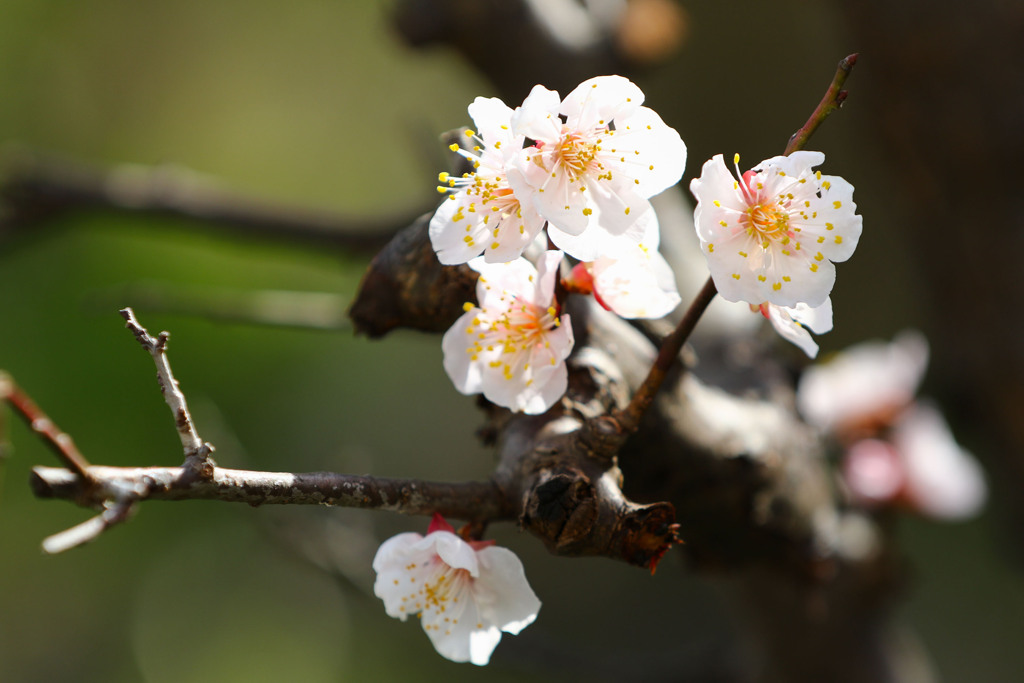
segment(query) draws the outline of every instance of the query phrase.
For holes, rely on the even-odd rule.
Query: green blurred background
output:
[[[6,418],[14,455],[0,470],[0,681],[159,682],[224,681],[519,680],[538,675],[560,680],[582,670],[597,680],[628,680],[629,661],[668,673],[678,661],[733,661],[720,580],[693,578],[671,554],[655,576],[608,561],[558,559],[510,527],[495,529],[497,539],[520,553],[544,607],[536,624],[502,643],[485,671],[436,657],[419,626],[390,620],[371,593],[373,541],[403,530],[423,530],[426,520],[333,509],[259,509],[207,502],[145,503],[136,518],[85,547],[54,558],[41,555],[41,538],[85,519],[87,512],[62,502],[36,501],[26,486],[29,469],[55,459],[19,422]],[[152,311],[132,300],[140,286],[207,292],[276,289],[353,295],[367,259],[279,242],[227,237],[181,221],[92,212],[67,215],[0,242],[0,363],[71,436],[92,463],[118,465],[178,464],[181,450],[149,359],[126,330],[116,310],[130,304],[150,331],[171,330],[171,359],[202,436],[216,445],[219,465],[295,472],[321,469],[445,480],[487,477],[494,459],[472,436],[479,420],[471,399],[459,396],[442,373],[438,338],[403,332],[374,343],[345,332],[292,330],[213,322]],[[227,189],[279,202],[364,216],[429,207],[434,200],[435,135],[468,122],[464,107],[492,87],[451,50],[405,48],[389,25],[389,2],[175,2],[0,0],[0,140],[98,163],[175,164],[206,174]],[[689,4],[689,38],[677,60],[638,79],[649,101],[690,145],[689,178],[712,153],[739,150],[750,162],[778,153],[817,101],[839,58],[854,50],[832,5],[788,0],[767,6],[745,1],[739,13]],[[946,681],[1014,681],[1023,671],[1024,582],[999,551],[991,517],[953,526],[907,519],[900,528],[913,577],[900,618],[914,625]],[[876,149],[862,145],[871,113],[857,104],[856,88],[867,75],[854,72],[850,106],[824,128],[814,145],[829,153],[829,170],[853,181],[867,228],[861,253],[839,272],[836,331],[820,340],[826,352],[865,338],[890,336],[907,324],[920,324],[923,296],[911,269],[879,269],[875,258],[905,247],[898,230],[881,230],[891,176]],[[782,21],[788,33],[754,58],[746,49]]]

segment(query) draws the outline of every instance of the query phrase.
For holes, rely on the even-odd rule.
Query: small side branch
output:
[[[202,440],[195,427],[188,409],[186,399],[173,375],[166,353],[166,347],[170,336],[168,332],[162,332],[155,338],[138,322],[132,309],[127,307],[119,312],[126,321],[126,326],[152,357],[156,365],[158,380],[162,393],[174,417],[176,428],[182,443],[186,460],[184,466],[202,477],[212,476],[214,464],[210,456],[214,449],[212,445]]]
[[[803,148],[807,141],[825,119],[833,112],[841,107],[848,94],[842,87],[857,61],[859,55],[854,53],[841,60],[831,83],[823,97],[805,124],[791,136],[784,152],[785,156]]]
[[[36,497],[66,499],[85,505],[102,503],[120,492],[130,491],[141,500],[215,500],[253,505],[307,504],[385,510],[411,515],[432,515],[435,511],[449,517],[473,521],[490,521],[514,519],[517,513],[498,485],[491,481],[448,483],[342,474],[326,472],[296,473],[249,471],[214,467],[209,478],[196,480],[184,467],[158,467],[132,468],[93,466],[88,468],[88,474],[96,484],[88,487],[82,476],[67,469],[37,466],[33,469],[31,485]]]
[[[616,418],[623,430],[628,433],[636,431],[644,414],[651,404],[686,342],[692,333],[697,323],[717,293],[713,280],[709,277],[674,330],[663,340],[657,356],[646,378],[632,398],[627,408],[617,413]]]
[[[57,554],[92,541],[109,528],[129,518],[135,509],[135,503],[130,501],[124,501],[117,503],[108,502],[104,506],[104,511],[98,515],[84,522],[44,539],[42,546],[44,552],[51,554]]]
[[[40,436],[51,448],[62,462],[85,481],[92,483],[88,471],[89,463],[79,451],[72,438],[57,426],[15,382],[11,377],[4,372],[0,372],[0,399],[6,401],[34,432]]]

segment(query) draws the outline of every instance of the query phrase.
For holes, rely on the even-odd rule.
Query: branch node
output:
[[[190,471],[199,478],[205,480],[213,480],[216,467],[216,463],[210,456],[215,450],[214,446],[208,442],[203,442],[197,450],[187,456],[184,465],[184,469]]]

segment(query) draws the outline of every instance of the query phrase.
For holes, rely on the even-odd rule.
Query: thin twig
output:
[[[674,330],[663,340],[657,356],[645,380],[634,394],[628,406],[615,416],[623,431],[627,433],[636,431],[643,415],[652,403],[655,396],[662,385],[669,371],[700,318],[716,294],[717,290],[710,276]]]
[[[173,375],[166,353],[166,348],[170,333],[163,331],[155,338],[138,322],[132,309],[127,307],[119,312],[126,321],[126,326],[152,357],[156,365],[159,384],[163,395],[174,417],[177,431],[182,443],[186,459],[185,466],[202,477],[212,476],[213,461],[208,457],[214,450],[213,446],[201,439],[195,427],[188,409],[186,399]]]
[[[0,371],[0,399],[5,400],[24,419],[25,423],[47,443],[63,463],[83,479],[92,482],[88,470],[90,464],[80,452],[70,436],[59,428],[16,383],[9,375]]]
[[[791,136],[791,137],[783,154],[788,155],[795,151],[802,149],[821,123],[833,112],[841,107],[848,94],[842,87],[856,62],[859,55],[855,53],[846,57],[840,61],[832,81],[818,105],[805,124]]]
[[[52,554],[57,554],[92,541],[109,528],[128,519],[134,510],[135,501],[123,501],[116,503],[108,503],[102,513],[82,523],[46,538],[41,545],[45,553]]]
[[[710,277],[674,331],[664,339],[657,358],[644,382],[634,395],[628,407],[614,416],[621,431],[627,434],[637,429],[641,418],[653,401],[655,395],[663,383],[669,369],[674,362],[700,317],[710,303],[717,291],[713,281]],[[820,125],[829,115],[840,107],[847,97],[847,91],[841,89],[857,60],[858,56],[855,52],[841,60],[833,79],[820,102],[805,124],[791,137],[784,153],[788,155],[802,148]]]
[[[387,510],[410,515],[432,515],[435,511],[450,517],[473,521],[512,519],[515,511],[498,486],[493,481],[448,483],[323,472],[301,473],[247,471],[214,467],[212,476],[207,479],[191,478],[186,467],[151,467],[141,468],[92,466],[88,472],[97,483],[91,491],[83,491],[83,480],[78,474],[64,468],[34,467],[31,483],[37,497],[67,499],[83,505],[104,501],[125,491],[141,491],[140,498],[150,500],[215,500],[253,505],[282,504],[309,504]]]

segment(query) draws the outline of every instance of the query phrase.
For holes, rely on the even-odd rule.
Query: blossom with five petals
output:
[[[821,152],[797,151],[790,155],[770,158],[746,173],[739,174],[738,155],[734,156],[738,178],[729,172],[720,154],[705,163],[700,177],[692,181],[691,190],[698,202],[695,212],[696,230],[718,292],[728,301],[745,301],[757,306],[765,302],[789,308],[803,303],[813,308],[824,304],[835,282],[834,262],[844,261],[852,255],[861,234],[862,220],[852,199],[853,187],[841,177],[822,175],[811,170],[825,161]]]
[[[537,85],[512,116],[512,130],[534,142],[520,152],[515,162],[522,175],[509,179],[523,206],[530,202],[548,222],[548,235],[554,244],[581,261],[593,261],[602,255],[599,250],[601,239],[569,240],[564,238],[605,232],[615,235],[630,234],[635,243],[643,238],[639,218],[653,212],[648,198],[677,183],[685,166],[686,148],[677,132],[665,124],[657,114],[643,105],[644,95],[636,85],[620,76],[601,76],[584,81],[561,101],[558,93]]]
[[[436,513],[426,536],[415,533],[402,533],[383,542],[374,559],[373,567],[377,575],[373,592],[384,601],[387,614],[405,621],[409,615],[419,614],[422,626],[438,653],[452,661],[486,665],[503,632],[517,634],[535,620],[541,604],[527,582],[521,562],[513,552],[489,542],[467,542],[454,533],[454,529]]]
[[[564,362],[573,347],[574,340],[568,314],[559,315],[558,304],[554,298],[554,286],[563,252],[550,250],[540,258],[538,269],[523,257],[509,263],[489,264],[479,257],[468,264],[481,274],[477,284],[478,307],[466,302],[466,311],[445,334],[442,343],[445,370],[458,390],[465,394],[481,393],[493,403],[530,414],[543,413],[562,397],[567,387],[567,370]]]
[[[522,206],[508,179],[520,173],[507,163],[523,146],[523,136],[513,136],[509,123],[513,111],[499,99],[479,97],[467,108],[479,132],[466,131],[467,136],[480,143],[470,152],[453,143],[452,148],[473,163],[475,170],[460,177],[440,173],[438,190],[448,195],[436,211],[429,224],[429,237],[441,263],[448,265],[462,264],[482,254],[487,262],[507,262],[519,257],[525,249],[543,229],[544,221],[529,202]]]

